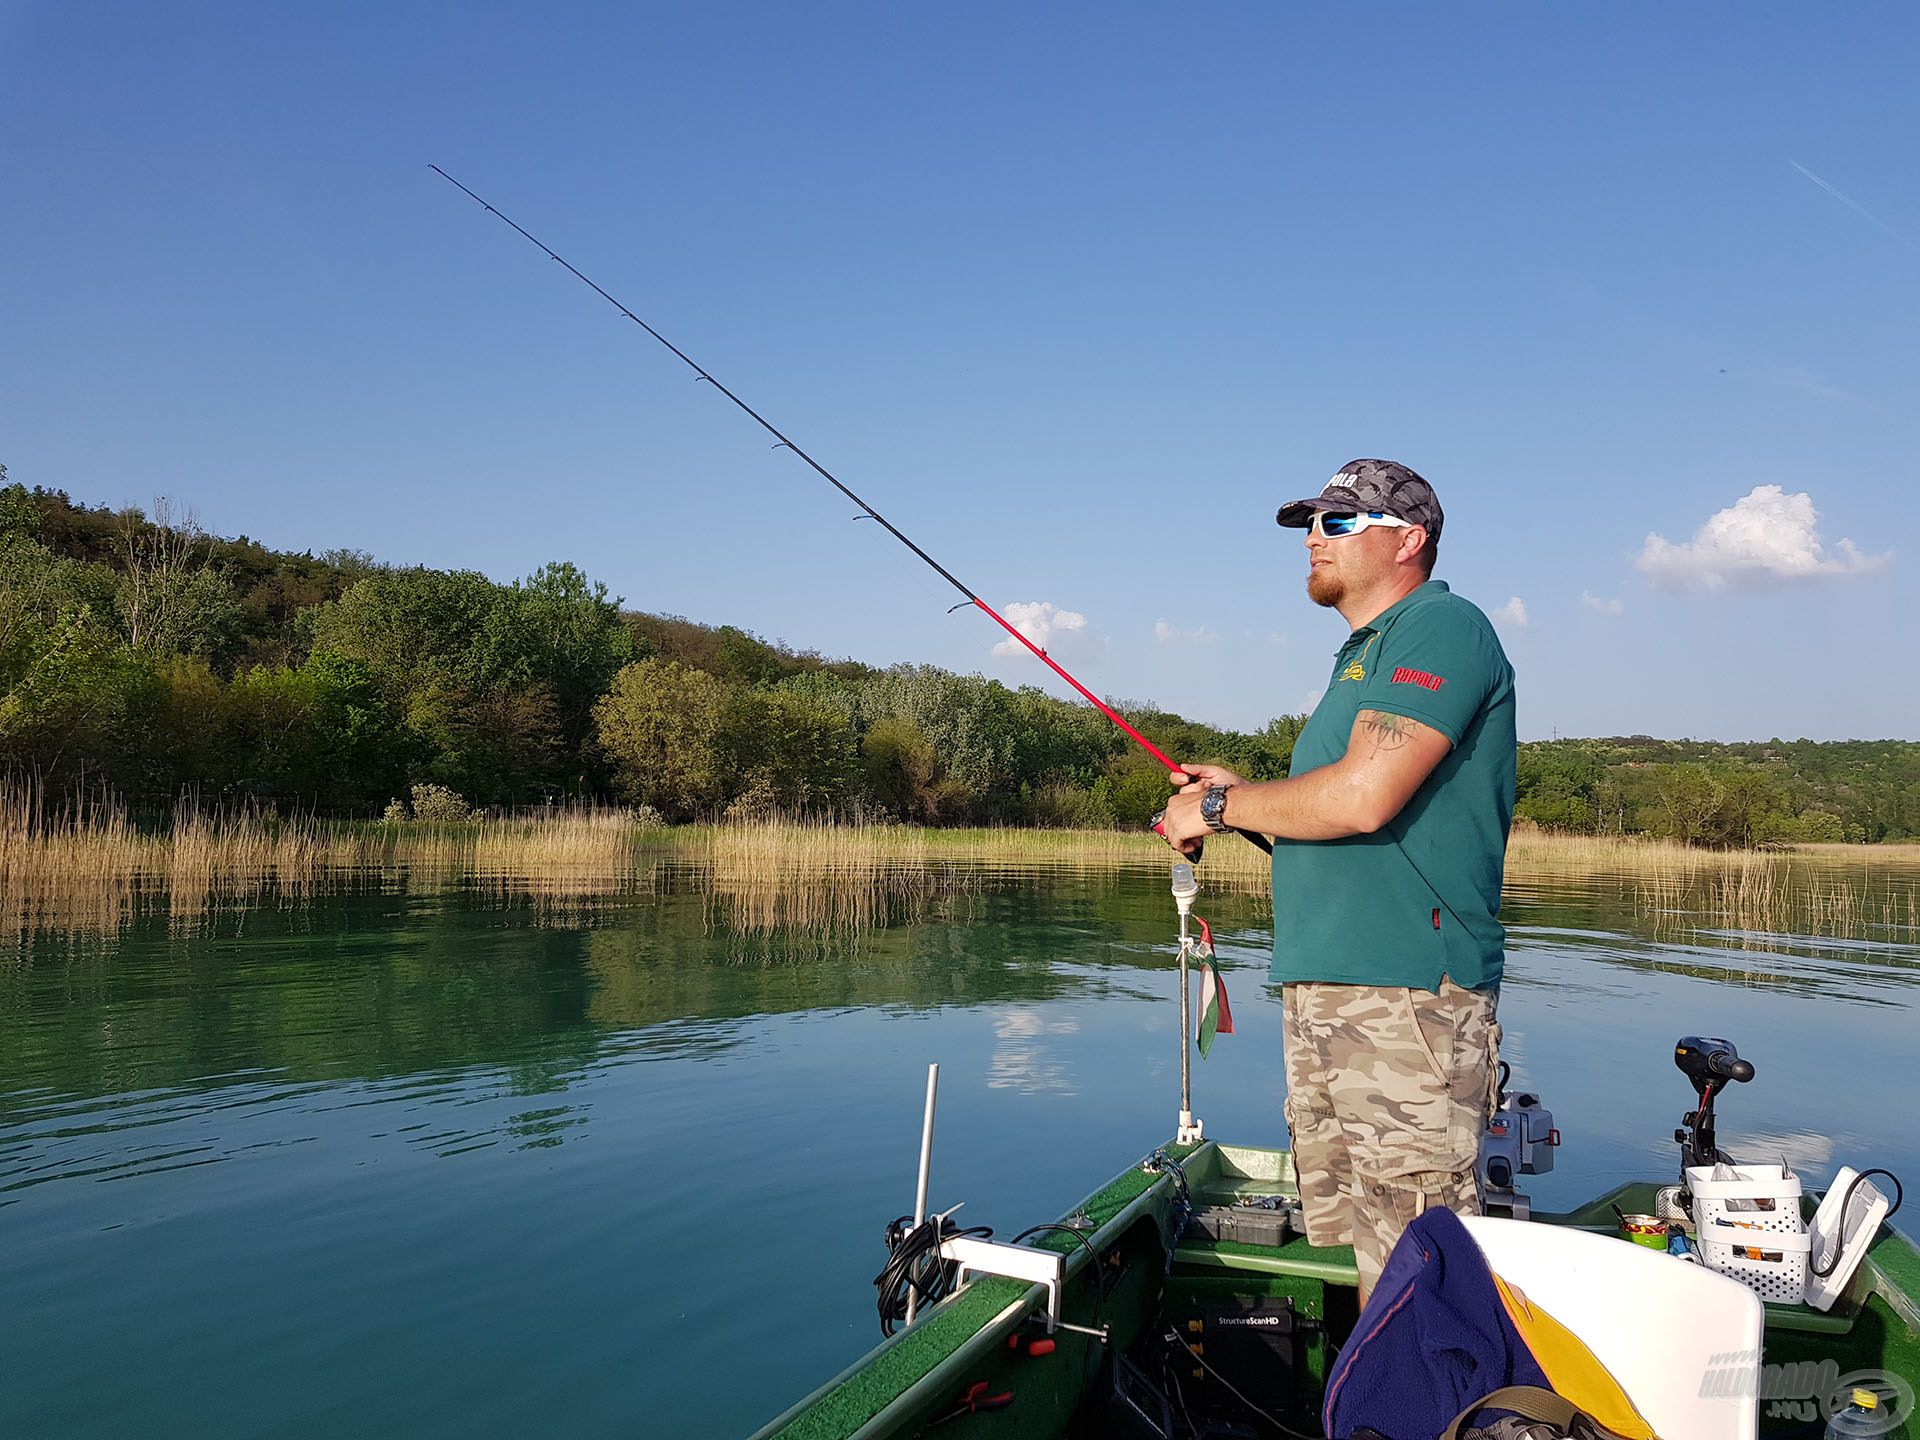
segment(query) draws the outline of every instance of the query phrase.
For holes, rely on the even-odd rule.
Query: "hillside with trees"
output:
[[[619,599],[564,560],[505,585],[473,572],[385,566],[361,551],[283,554],[245,538],[214,538],[162,501],[149,513],[76,504],[62,491],[8,484],[0,466],[0,772],[36,777],[48,793],[104,789],[149,814],[190,795],[206,803],[263,803],[333,815],[375,815],[418,783],[441,786],[482,807],[611,800],[650,806],[671,820],[730,813],[853,813],[915,822],[1097,827],[1143,825],[1167,795],[1164,772],[1086,705],[930,666],[876,667],[792,650],[736,628],[621,610]],[[1920,744],[1892,741],[1714,743],[1631,737],[1522,745],[1516,815],[1544,828],[1580,833],[1643,833],[1711,846],[1920,837]],[[1282,715],[1252,734],[1219,730],[1145,704],[1115,703],[1170,755],[1225,764],[1255,779],[1284,775],[1303,716]]]

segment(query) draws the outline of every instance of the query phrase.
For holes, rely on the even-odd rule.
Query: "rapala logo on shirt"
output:
[[[1424,671],[1405,667],[1397,667],[1392,675],[1390,683],[1411,683],[1433,691],[1440,689],[1446,682],[1444,678]]]

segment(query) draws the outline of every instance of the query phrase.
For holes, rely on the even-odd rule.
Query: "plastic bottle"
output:
[[[1824,1434],[1824,1440],[1862,1440],[1883,1435],[1887,1429],[1886,1418],[1880,1411],[1879,1398],[1873,1391],[1857,1388],[1852,1391],[1850,1403],[1844,1410],[1837,1411],[1829,1421]]]

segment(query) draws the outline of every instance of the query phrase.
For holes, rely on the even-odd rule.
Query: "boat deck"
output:
[[[1109,1334],[1107,1344],[1062,1328],[1046,1361],[1030,1359],[1023,1343],[1041,1335],[1045,1287],[981,1276],[762,1429],[754,1440],[842,1440],[921,1435],[976,1384],[1016,1396],[1018,1424],[1009,1427],[1010,1410],[954,1415],[933,1432],[948,1440],[974,1433],[1071,1436],[1090,1381],[1106,1357],[1177,1325],[1179,1316],[1220,1300],[1284,1299],[1300,1319],[1300,1420],[1311,1430],[1318,1388],[1357,1314],[1357,1272],[1351,1247],[1316,1247],[1297,1234],[1269,1246],[1184,1234],[1168,1259],[1168,1246],[1185,1215],[1185,1205],[1232,1205],[1248,1197],[1298,1195],[1289,1151],[1208,1143],[1156,1152],[1173,1164],[1124,1171],[1062,1218],[1087,1239],[1045,1232],[1032,1242],[1065,1255],[1064,1321]],[[1767,1306],[1761,1417],[1761,1436],[1790,1435],[1813,1417],[1805,1388],[1862,1372],[1886,1372],[1911,1385],[1920,1381],[1920,1249],[1893,1228],[1884,1226],[1843,1300],[1829,1313],[1802,1306]],[[1535,1222],[1614,1233],[1614,1207],[1650,1212],[1656,1185],[1627,1184],[1570,1213],[1532,1215]],[[1920,1440],[1911,1423],[1886,1432],[1895,1440]]]

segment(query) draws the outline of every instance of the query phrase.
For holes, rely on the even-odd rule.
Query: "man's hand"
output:
[[[1182,854],[1191,857],[1200,849],[1201,842],[1214,833],[1199,813],[1205,785],[1197,784],[1188,786],[1170,798],[1161,821],[1160,832],[1170,845]]]
[[[1248,783],[1239,775],[1221,766],[1200,764],[1202,765],[1181,765],[1181,769],[1189,778],[1187,783],[1180,787],[1180,795],[1200,793],[1215,785],[1239,786]]]

